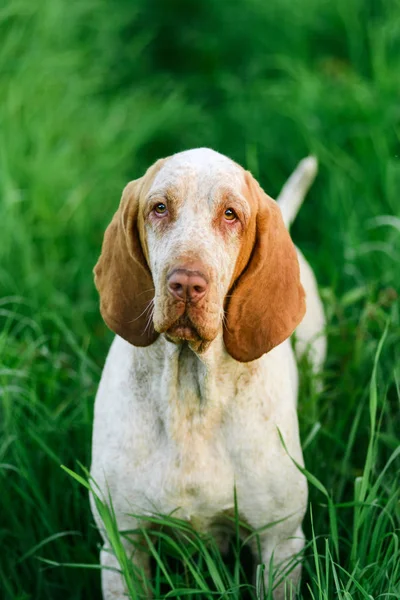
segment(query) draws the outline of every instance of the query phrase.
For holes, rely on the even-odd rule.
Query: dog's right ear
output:
[[[135,346],[147,346],[153,343],[158,337],[158,333],[154,330],[152,318],[152,301],[154,297],[154,286],[151,274],[142,249],[138,226],[139,200],[145,177],[131,182],[125,187],[119,207],[105,233],[100,257],[94,269],[95,284],[100,296],[100,311],[105,322],[110,329]]]

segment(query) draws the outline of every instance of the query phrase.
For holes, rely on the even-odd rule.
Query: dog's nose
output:
[[[201,300],[205,296],[208,289],[208,283],[204,274],[200,271],[193,268],[186,268],[184,267],[175,269],[168,275],[168,290],[175,298],[184,302],[188,301],[195,304]]]

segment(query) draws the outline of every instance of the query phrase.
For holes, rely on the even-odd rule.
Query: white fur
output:
[[[318,374],[322,368],[326,355],[325,316],[321,300],[319,296],[317,283],[312,269],[299,249],[297,247],[297,253],[299,262],[301,282],[306,292],[306,299],[307,307],[306,314],[296,330],[296,352],[298,359],[308,352],[314,374]],[[289,230],[300,208],[305,196],[317,173],[318,165],[315,157],[309,156],[301,161],[282,189],[277,199],[285,224]]]
[[[165,284],[168,271],[193,260],[201,262],[210,280],[210,288],[202,312],[208,333],[214,337],[221,324],[225,296],[228,292],[240,246],[240,239],[233,227],[232,234],[223,237],[213,221],[217,208],[223,203],[226,196],[231,197],[230,202],[241,208],[244,214],[250,215],[250,206],[241,192],[244,184],[244,170],[227,157],[206,148],[201,148],[177,154],[168,159],[156,176],[149,190],[147,201],[151,202],[151,198],[164,199],[173,194],[174,204],[179,207],[173,227],[161,232],[157,222],[148,218],[146,222],[146,231],[149,259],[155,290],[153,321],[158,332],[169,321],[173,312],[171,305],[175,301],[169,297]]]
[[[131,515],[148,515],[176,511],[175,515],[189,521],[200,531],[212,531],[223,543],[223,536],[216,526],[217,518],[234,512],[234,489],[236,485],[240,518],[256,529],[275,521],[282,521],[260,533],[267,583],[272,553],[274,566],[282,564],[303,548],[304,540],[301,525],[307,502],[307,483],[283,447],[278,434],[280,429],[290,455],[302,465],[303,460],[299,437],[296,406],[297,402],[298,376],[295,359],[289,339],[252,363],[237,363],[225,350],[221,331],[202,354],[197,354],[188,347],[171,344],[161,335],[152,346],[137,349],[116,335],[106,361],[96,399],[93,437],[92,476],[106,495],[110,492],[120,529],[133,529],[137,523]],[[185,202],[192,202],[198,190],[208,193],[220,177],[227,186],[235,187],[241,175],[232,161],[206,148],[182,153],[168,160],[167,168],[154,179],[153,191],[171,184],[186,186]],[[301,280],[306,290],[307,312],[301,335],[303,349],[310,342],[317,366],[322,366],[326,344],[314,344],[323,323],[323,312],[311,268],[300,254]],[[102,569],[103,596],[105,600],[122,600],[126,592],[122,577],[114,570]],[[117,560],[109,551],[107,536],[103,533],[105,548],[100,555],[103,567],[118,568]],[[136,550],[131,559],[148,574],[148,556]],[[156,239],[149,234],[149,250],[151,265],[157,272]],[[210,242],[210,231],[204,216],[201,243]],[[211,239],[210,265],[214,254],[221,260],[223,247],[213,249]],[[298,565],[289,576],[296,586],[301,569]],[[274,599],[284,598],[284,583],[276,589]],[[102,523],[92,501],[92,508],[99,530],[103,531]],[[229,264],[235,259],[234,242],[226,260]],[[232,269],[227,267],[223,293]],[[185,227],[183,219],[177,227]]]
[[[308,190],[316,176],[318,168],[316,157],[310,156],[302,160],[296,169],[292,174],[283,187],[277,199],[279,205],[281,210],[283,219],[288,229],[293,222]]]

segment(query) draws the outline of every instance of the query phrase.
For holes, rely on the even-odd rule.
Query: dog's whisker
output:
[[[155,290],[154,285],[153,287],[146,290],[144,290],[137,295],[138,297],[142,295],[151,291],[155,292]]]
[[[154,311],[154,298],[150,300],[146,309],[146,312],[153,309]]]
[[[227,333],[231,333],[228,326],[228,322],[226,312],[224,309],[221,314],[222,322],[223,329],[225,329],[229,332]]]
[[[130,322],[129,320],[128,323],[132,323],[136,321],[146,314],[149,309],[150,309],[153,304],[154,306],[154,298],[152,298],[146,305],[145,309],[142,312],[139,316],[134,319],[133,318]]]
[[[150,330],[151,324],[153,320],[152,316],[153,316],[152,314],[148,320],[147,324],[145,328],[144,333],[146,333]]]
[[[154,301],[151,306],[151,310],[148,316],[146,325],[143,333],[146,333],[150,328],[151,324],[153,320],[155,308],[154,303]]]

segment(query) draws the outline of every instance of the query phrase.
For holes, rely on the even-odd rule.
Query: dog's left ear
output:
[[[246,172],[247,193],[255,214],[255,235],[253,230],[251,246],[245,251],[249,258],[241,273],[235,281],[228,297],[226,327],[224,331],[224,340],[227,351],[232,357],[241,362],[247,362],[257,359],[288,338],[301,321],[305,313],[305,294],[300,281],[299,265],[295,248],[283,221],[280,209],[276,202],[266,195],[250,173]]]

